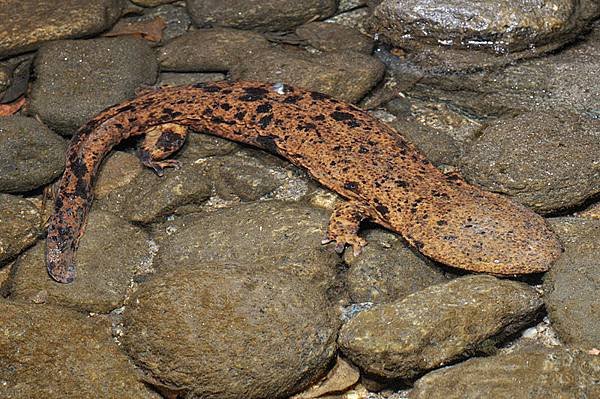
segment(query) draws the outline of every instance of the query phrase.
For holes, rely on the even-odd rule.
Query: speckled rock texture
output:
[[[156,79],[158,66],[152,50],[143,40],[131,38],[103,38],[90,40],[61,41],[45,44],[39,51],[35,61],[35,69],[37,78],[32,87],[30,101],[30,114],[37,115],[54,130],[62,134],[71,134],[85,122],[105,108],[135,95],[135,89],[144,84],[148,85],[153,84]]]
[[[408,396],[411,399],[472,399],[485,397],[494,398],[529,399],[562,398],[591,398],[600,397],[600,388],[597,382],[600,376],[600,357],[574,351],[533,347],[511,353],[484,358],[474,358],[457,365],[441,369],[428,374],[416,382],[415,386]]]
[[[156,383],[178,391],[189,397],[230,399],[243,398],[285,398],[314,382],[325,372],[328,362],[334,359],[338,320],[320,291],[302,280],[288,274],[249,265],[243,266],[225,263],[206,263],[193,267],[180,267],[156,276],[141,286],[134,296],[124,316],[124,328],[123,345],[132,358]]]
[[[432,285],[447,282],[447,279],[439,268],[423,257],[418,255],[406,246],[398,235],[382,230],[369,230],[363,234],[369,243],[358,257],[353,256],[350,250],[344,253],[344,261],[348,266],[346,287],[351,301],[357,303],[365,302],[380,303],[387,303],[399,300],[414,292],[424,289]]]
[[[219,261],[233,261],[279,271],[308,280],[313,285],[327,289],[333,282],[339,257],[321,243],[328,220],[328,213],[302,204],[276,201],[269,201],[262,203],[252,203],[201,214],[191,214],[173,221],[157,225],[152,233],[160,249],[156,261],[156,267],[167,269]]]
[[[261,34],[249,31],[227,28],[216,28],[212,29],[200,29],[189,32],[171,41],[158,49],[158,59],[162,70],[169,71],[228,71],[258,50],[266,49],[270,47],[269,43]]]
[[[386,52],[382,51],[375,53],[386,63],[387,70],[403,82],[408,81],[404,90],[405,94],[413,97],[435,99],[465,110],[469,113],[485,117],[489,116],[510,115],[537,110],[548,110],[559,114],[569,110],[588,114],[597,118],[599,114],[597,105],[600,101],[600,59],[596,56],[600,51],[600,25],[596,23],[591,33],[584,36],[575,43],[558,52],[546,55],[541,58],[527,60],[497,69],[467,73],[438,73],[421,68],[403,57],[386,56]]]
[[[79,313],[49,306],[31,305],[0,300],[0,382],[0,398],[88,399],[97,398],[105,398],[160,399],[159,395],[153,392],[140,381],[140,376],[128,359],[113,341],[110,332],[110,325],[102,320],[93,319]]]
[[[21,256],[13,267],[13,275],[10,284],[10,298],[27,302],[54,304],[73,308],[82,311],[106,313],[122,305],[129,285],[136,271],[142,268],[150,259],[150,251],[147,241],[149,237],[142,229],[135,227],[108,213],[92,211],[86,233],[82,239],[77,258],[77,281],[70,285],[56,284],[48,275],[45,269],[43,241],[39,243]]]
[[[283,31],[314,19],[323,19],[333,15],[337,7],[337,0],[307,0],[300,2],[292,0],[186,0],[187,6],[194,23],[199,27],[216,26],[234,27],[244,29],[255,29],[269,31]],[[244,8],[244,12],[238,11]]]
[[[42,218],[39,210],[31,201],[19,197],[6,194],[0,194],[0,265],[3,265],[35,242],[38,236],[42,234]]]
[[[551,226],[558,234],[566,250],[551,270],[544,278],[544,300],[550,318],[561,340],[566,344],[586,349],[600,348],[600,317],[598,297],[600,290],[600,220],[588,220],[571,217],[551,219]]]
[[[121,14],[121,0],[50,0],[46,1],[26,0],[4,0],[0,9],[0,20],[4,28],[0,32],[0,58],[33,50],[39,47],[41,43],[59,39],[75,38],[87,36],[100,32],[110,27]]]
[[[584,116],[572,113],[531,112],[516,117],[496,121],[483,130],[481,135],[463,156],[461,170],[468,181],[484,187],[488,190],[505,194],[541,213],[549,213],[577,206],[600,191],[600,165],[597,160],[597,155],[600,150],[600,121]]]
[[[131,0],[132,3],[145,7],[155,7],[164,4],[172,3],[176,1],[177,0]]]
[[[338,339],[338,343],[343,353],[366,374],[385,379],[411,379],[425,372],[453,362],[489,347],[493,347],[494,343],[536,320],[544,307],[540,295],[526,285],[508,280],[500,280],[490,276],[469,276],[456,279],[444,284],[435,285],[417,292],[393,303],[378,305],[357,315],[343,326]]]
[[[505,64],[520,58],[533,56],[559,48],[585,30],[590,21],[599,14],[600,8],[593,0],[576,1],[572,0],[557,0],[547,1],[542,4],[535,0],[514,0],[473,2],[461,0],[444,1],[441,5],[438,1],[426,0],[385,0],[374,9],[369,24],[370,31],[392,45],[408,50],[410,61],[434,70],[465,70]]]
[[[326,22],[312,22],[295,28],[295,33],[302,42],[322,51],[340,51],[349,50],[371,55],[374,47],[374,40],[356,29],[339,24]]]
[[[54,133],[43,124],[34,119],[20,116],[0,118],[0,192],[26,192],[42,186],[49,183],[58,177],[64,169],[65,155],[67,142]]]

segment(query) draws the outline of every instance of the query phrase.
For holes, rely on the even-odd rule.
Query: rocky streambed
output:
[[[7,1],[0,2],[0,397],[5,398],[537,398],[600,398],[600,211],[600,55],[600,5],[592,0],[513,1],[409,0],[211,1],[117,0]],[[44,231],[50,208],[43,194],[63,172],[68,141],[77,128],[105,108],[156,87],[226,79],[285,82],[356,103],[398,130],[442,170],[461,173],[470,183],[504,194],[543,215],[563,243],[564,253],[544,275],[503,278],[469,274],[434,263],[408,247],[399,236],[375,225],[365,225],[362,234],[370,243],[358,257],[347,251],[341,256],[321,242],[337,197],[282,158],[195,131],[177,156],[183,167],[158,177],[137,160],[134,141],[121,144],[104,162],[95,189],[95,200],[77,258],[79,275],[72,285],[57,284],[45,273]]]

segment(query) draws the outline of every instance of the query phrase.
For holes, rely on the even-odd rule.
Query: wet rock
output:
[[[135,96],[135,89],[144,84],[149,85],[153,84],[157,75],[157,65],[152,49],[142,40],[129,37],[105,38],[89,40],[61,41],[45,44],[39,51],[35,63],[37,78],[32,87],[30,113],[39,115],[48,125],[61,134],[71,134],[85,122],[105,108]]]
[[[132,226],[113,215],[101,212],[91,212],[85,233],[81,239],[80,246],[76,256],[77,270],[75,281],[70,284],[58,284],[48,276],[45,265],[45,242],[41,241],[31,249],[19,257],[14,267],[14,274],[10,289],[12,299],[37,302],[41,292],[45,297],[44,302],[70,307],[84,311],[106,313],[122,305],[128,287],[136,270],[141,267],[149,259],[148,236],[142,229]]]
[[[374,42],[372,38],[363,34],[356,29],[335,23],[321,22],[312,22],[296,28],[295,32],[299,39],[305,41],[311,46],[322,51],[338,51],[349,50],[371,55],[374,46]]]
[[[281,49],[269,49],[255,53],[242,64],[234,68],[231,72],[233,79],[281,82],[295,86],[328,94],[339,99],[350,102],[355,102],[362,98],[383,76],[384,69],[382,64],[375,58],[351,51],[337,52],[332,52],[316,55],[300,52],[285,51]]]
[[[598,117],[600,113],[597,106],[600,102],[600,58],[596,56],[600,51],[600,27],[598,23],[592,33],[576,44],[543,58],[528,60],[496,70],[467,73],[435,73],[416,66],[404,58],[386,57],[384,51],[376,52],[392,72],[401,79],[407,80],[410,76],[413,81],[412,87],[407,87],[404,92],[415,97],[437,99],[452,104],[456,108],[462,108],[473,114],[481,116],[494,116],[527,112],[533,110],[548,110],[559,113],[566,109],[589,114],[593,117]]]
[[[600,191],[600,166],[597,161],[597,155],[600,150],[600,121],[569,113],[530,112],[514,118],[500,120],[489,125],[463,156],[461,170],[468,181],[482,186],[491,191],[503,193],[508,195],[538,212],[547,213],[574,207]]]
[[[352,10],[358,8],[367,4],[367,0],[340,0],[339,3],[338,8],[338,12],[344,12]]]
[[[271,194],[288,183],[289,177],[285,169],[289,164],[274,156],[256,151],[247,150],[238,152],[232,155],[212,160],[210,166],[212,179],[217,195],[225,199],[239,199],[245,202],[254,201]]]
[[[164,4],[172,3],[176,1],[177,0],[131,0],[132,3],[145,7],[155,7]]]
[[[65,159],[66,143],[61,137],[55,134],[44,125],[33,118],[18,116],[0,118],[0,192],[22,192],[32,190],[47,184],[57,178],[63,172]]]
[[[544,277],[544,301],[554,328],[563,343],[588,349],[598,348],[600,344],[600,315],[598,311],[598,293],[600,289],[600,221],[568,217],[562,218],[550,219],[553,230],[557,232],[564,246],[565,251]]]
[[[9,66],[5,65],[0,65],[0,100],[3,100],[6,91],[10,85],[11,81],[11,69]]]
[[[42,305],[33,305],[0,301],[0,323],[2,330],[0,337],[0,362],[4,365],[0,369],[0,396],[4,398],[46,398],[50,399],[77,398],[160,398],[139,380],[139,376],[127,358],[112,340],[109,324],[73,311]]]
[[[345,251],[344,260],[350,266],[347,276],[347,288],[351,301],[357,303],[365,302],[382,303],[392,302],[403,298],[410,294],[435,284],[446,283],[447,279],[441,271],[424,258],[413,253],[402,241],[397,235],[381,230],[369,230],[365,237],[369,243],[358,257],[354,257],[351,251]]]
[[[173,71],[227,71],[257,51],[271,47],[268,42],[260,33],[234,29],[222,28],[201,29],[187,33],[169,42],[158,50],[158,58],[162,70]]]
[[[108,196],[109,193],[132,184],[135,179],[143,172],[144,168],[137,156],[132,154],[120,151],[114,151],[108,155],[102,164],[98,174],[94,188],[94,200],[100,200]]]
[[[442,5],[432,0],[405,0],[399,1],[385,0],[376,7],[369,22],[370,31],[384,41],[408,51],[407,57],[414,63],[432,69],[454,71],[506,64],[520,58],[529,57],[554,50],[575,39],[598,13],[600,9],[593,1],[554,0],[541,6],[533,0],[488,1],[475,3],[461,0],[447,1]]]
[[[367,30],[364,26],[365,21],[366,21],[370,14],[369,9],[364,7],[349,11],[338,14],[326,20],[326,22],[335,23],[346,26],[354,28],[358,30],[364,34],[370,35]]]
[[[329,304],[318,289],[297,277],[256,266],[251,263],[237,264],[203,262],[199,265],[180,267],[157,275],[139,288],[125,312],[123,345],[134,361],[161,385],[174,388],[188,397],[219,398],[284,398],[303,389],[323,375],[329,362],[335,355],[335,339],[338,321]]]
[[[0,58],[10,55],[26,52],[38,48],[41,43],[53,40],[89,36],[109,28],[118,18],[121,12],[121,2],[117,0],[53,0],[41,2],[34,0],[8,0],[3,2],[0,12],[0,20],[8,24],[8,29],[0,30]]]
[[[34,243],[41,232],[41,223],[42,221],[39,209],[31,202],[25,199],[19,197],[6,194],[0,194],[0,266],[17,255],[22,251]]]
[[[337,8],[337,2],[333,0],[308,0],[300,2],[291,0],[229,0],[225,1],[219,0],[187,0],[188,10],[194,23],[199,27],[216,26],[223,26],[244,29],[255,29],[269,31],[284,31],[312,20],[326,18],[334,14]]]
[[[17,56],[18,57],[13,57],[0,64],[0,102],[5,103],[9,103],[18,99],[27,92],[31,75],[31,66],[34,55],[28,54]]]
[[[170,86],[178,86],[192,84],[202,82],[213,82],[218,81],[225,80],[226,75],[222,73],[190,73],[168,72],[164,72],[159,74],[159,85],[161,86],[165,85]]]
[[[199,214],[192,214],[155,226],[153,235],[160,249],[157,255],[156,264],[158,268],[169,268],[189,266],[216,261],[233,261],[279,271],[308,280],[312,285],[328,289],[334,279],[339,256],[321,244],[328,222],[328,212],[301,204],[273,201],[255,203],[241,204],[237,206]]]
[[[437,370],[426,375],[417,381],[414,388],[408,396],[412,399],[452,399],[479,398],[484,393],[485,397],[522,399],[537,398],[590,398],[600,396],[600,390],[597,383],[600,374],[600,358],[579,352],[557,349],[535,347],[511,353],[484,358],[471,359],[457,365]]]
[[[500,280],[490,276],[479,275],[458,278],[447,283],[429,287],[390,304],[378,305],[359,314],[343,326],[338,339],[338,344],[351,361],[369,375],[387,379],[411,379],[425,372],[490,347],[536,319],[544,306],[538,294],[526,285],[507,280]]]
[[[134,16],[129,18],[123,19],[123,21],[140,22],[151,21],[157,18],[162,19],[166,25],[162,31],[162,36],[159,43],[163,43],[185,34],[191,25],[191,19],[184,7],[166,4],[164,4],[172,1],[162,1],[163,5],[162,6],[160,0],[150,0],[145,3],[156,3],[152,5],[139,4],[145,6],[156,7],[144,10],[143,14],[139,16]]]

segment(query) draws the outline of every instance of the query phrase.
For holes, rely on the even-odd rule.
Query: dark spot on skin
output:
[[[330,116],[337,121],[341,121],[350,120],[354,119],[354,116],[352,114],[345,112],[338,111],[334,111]]]
[[[116,111],[120,113],[123,112],[134,111],[138,108],[136,106],[132,104],[128,104],[128,105],[123,106],[117,109]]]
[[[369,149],[363,146],[360,147],[358,152],[362,154],[370,152],[369,151]]]
[[[435,223],[439,226],[443,226],[448,224],[447,221],[443,220],[439,220]]]
[[[308,123],[304,124],[300,123],[298,126],[298,129],[301,130],[305,131],[312,130],[316,128],[316,125],[311,123]]]
[[[360,123],[357,121],[353,119],[354,120],[349,120],[347,123],[348,126],[352,128],[355,128],[360,126]]]
[[[236,113],[234,117],[239,120],[243,120],[246,114],[246,111],[240,111]]]
[[[399,187],[404,188],[408,186],[408,183],[400,179],[396,179],[394,182],[398,188]]]
[[[283,101],[283,103],[290,104],[294,104],[298,102],[298,101],[303,97],[295,95],[297,96],[290,96],[286,97]]]
[[[220,103],[220,108],[226,111],[227,111],[233,107],[229,104],[227,103],[222,103],[221,105]]]
[[[181,115],[182,113],[178,111],[174,111],[173,109],[169,108],[164,108],[163,111],[168,117],[172,118],[176,118],[176,117]]]
[[[268,127],[268,126],[271,122],[273,116],[272,115],[268,115],[263,117],[258,121],[258,125],[262,128],[264,129]]]
[[[355,182],[347,182],[344,184],[344,188],[353,191],[358,189],[358,184]]]
[[[269,135],[260,135],[256,137],[256,141],[258,145],[259,146],[273,153],[277,153],[278,152],[278,148],[277,147],[276,142],[278,138],[277,136]]]
[[[175,133],[171,131],[163,131],[155,145],[160,148],[164,150],[169,150],[180,147],[185,139],[185,136]]]
[[[122,129],[123,127],[124,126],[120,123],[115,123],[115,124],[114,126],[118,129]]]
[[[341,150],[341,146],[339,145],[337,145],[333,147],[332,150],[338,152],[336,151],[340,151]]]
[[[416,240],[414,242],[415,247],[420,250],[425,246],[423,242]]]
[[[227,121],[220,117],[212,117],[211,120],[212,123],[219,124],[235,125],[236,123],[237,122],[231,121]]]
[[[325,120],[325,116],[322,114],[320,114],[316,116],[313,119],[313,120],[318,121],[323,121]]]
[[[87,200],[87,199],[90,194],[91,187],[86,183],[84,179],[80,178],[76,179],[76,184],[75,189],[73,193],[76,196],[85,200]]]
[[[256,112],[259,113],[266,113],[270,112],[272,108],[271,104],[267,103],[265,103],[260,105],[256,108]]]
[[[310,93],[311,98],[316,101],[320,101],[326,99],[330,99],[330,96],[327,95],[319,92],[314,92],[314,91]]]
[[[208,106],[205,110],[204,108],[203,115],[206,116],[212,115],[213,111],[213,109],[209,107]]]
[[[88,174],[89,170],[87,166],[83,160],[79,157],[78,158],[77,153],[75,153],[76,156],[71,159],[70,169],[72,170],[74,176],[81,180],[84,177]]]
[[[218,92],[222,89],[218,86],[210,85],[209,85],[200,86],[205,92],[213,93]],[[198,87],[198,86],[194,86],[194,87]]]
[[[375,207],[378,212],[385,217],[389,212],[389,210],[386,206],[382,205],[378,205]]]
[[[262,99],[268,94],[268,90],[258,87],[251,87],[249,88],[245,88],[244,90],[246,94],[238,98],[242,101],[249,101],[247,102],[256,101]]]

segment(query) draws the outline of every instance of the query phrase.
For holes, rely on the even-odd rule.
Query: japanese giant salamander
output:
[[[465,270],[503,275],[522,274],[546,271],[561,251],[561,245],[540,216],[502,196],[484,191],[463,181],[459,176],[443,174],[398,133],[363,110],[323,94],[282,85],[253,82],[220,82],[162,89],[142,95],[106,110],[84,125],[73,137],[67,152],[66,168],[60,181],[52,217],[49,222],[46,251],[48,272],[54,280],[64,283],[73,281],[75,274],[75,255],[93,197],[93,181],[103,158],[122,140],[135,136],[145,136],[139,151],[141,161],[161,175],[164,167],[177,166],[177,161],[164,159],[180,148],[185,140],[188,128],[268,150],[307,170],[316,180],[347,199],[333,211],[324,243],[334,241],[339,252],[349,243],[357,254],[367,242],[357,235],[360,222],[367,219],[398,233],[423,254],[441,263]]]

